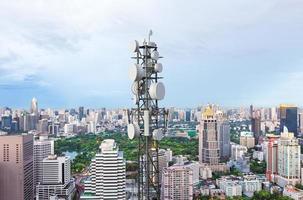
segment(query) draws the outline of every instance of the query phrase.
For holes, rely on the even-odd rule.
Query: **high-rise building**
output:
[[[179,200],[192,200],[193,198],[193,171],[190,167],[181,165],[182,166],[173,166],[165,168],[164,168],[162,177],[162,181],[161,198],[163,200],[172,200],[170,199]]]
[[[274,180],[274,176],[278,174],[278,142],[279,136],[271,134],[268,134],[267,136],[267,140],[268,144],[266,150],[267,148],[266,157],[266,176],[267,180],[272,181]]]
[[[79,116],[79,120],[81,121],[84,116],[84,107],[82,106],[80,107],[79,108],[79,112],[78,110]]]
[[[299,116],[299,131],[302,135],[303,131],[303,113],[300,113]]]
[[[220,157],[221,161],[228,160],[231,154],[231,150],[230,135],[230,126],[228,121],[227,120],[223,120],[218,122],[219,132],[219,141]]]
[[[255,144],[259,144],[259,142],[261,134],[261,115],[259,111],[255,111],[253,110],[250,112],[252,112],[251,119],[251,131],[253,132],[255,140]],[[252,109],[252,107],[250,108]]]
[[[191,121],[191,111],[190,110],[186,110],[185,115],[185,121],[187,122]]]
[[[203,115],[198,129],[199,131],[199,162],[201,163],[205,163],[213,165],[215,165],[219,163],[220,154],[219,141],[219,134],[217,120],[215,117],[215,114],[213,109],[210,105],[204,110]]]
[[[282,187],[283,187],[289,184],[294,185],[301,182],[300,181],[300,169],[301,171],[300,161],[301,149],[297,138],[295,138],[293,133],[287,131],[286,127],[283,132],[278,143],[278,169],[277,184]]]
[[[50,197],[60,199],[68,200],[72,200],[75,189],[75,182],[71,178],[71,166],[69,157],[58,157],[55,155],[49,155],[48,157],[43,159],[42,163],[42,167],[43,172],[42,177],[42,182],[36,186],[36,200],[49,200]]]
[[[33,181],[33,135],[1,135],[0,138],[0,200],[31,200],[34,198]]]
[[[240,134],[240,145],[246,146],[248,148],[253,148],[255,145],[255,139],[253,135],[253,132],[242,131]]]
[[[281,103],[279,111],[280,110],[279,114],[280,118],[280,132],[283,132],[284,126],[287,127],[288,131],[294,133],[294,136],[297,137],[298,135],[298,116],[297,110],[298,110],[296,106],[284,104],[282,104]]]
[[[95,158],[91,161],[91,168],[90,170],[91,176],[85,183],[85,190],[83,196],[81,196],[81,199],[101,199],[105,200],[110,199],[123,200],[126,198],[126,194],[125,189],[126,185],[125,178],[126,180],[125,161],[123,157],[123,152],[119,151],[118,147],[114,140],[110,139],[107,139],[101,142],[100,148],[100,152],[96,154]]]
[[[47,136],[40,136],[39,139],[34,141],[34,187],[35,187],[39,184],[37,183],[42,183],[43,173],[43,160],[49,156],[54,154],[54,142],[53,140],[49,140]]]
[[[31,102],[30,114],[31,113],[37,115],[38,115],[38,102],[36,98],[33,98]]]
[[[242,159],[245,154],[246,152],[247,154],[247,147],[242,145],[234,144],[234,142],[231,146],[231,159],[236,161],[240,159]]]

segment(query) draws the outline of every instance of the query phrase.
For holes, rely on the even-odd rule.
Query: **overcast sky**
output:
[[[161,0],[141,1],[135,0],[68,0],[37,1],[31,0],[24,1],[0,0],[0,106],[21,107],[28,108],[32,97],[37,97],[40,106],[57,108],[85,106],[90,107],[128,107],[132,105],[130,86],[131,82],[128,78],[128,70],[133,61],[130,58],[129,44],[135,39],[140,41],[147,37],[148,30],[152,29],[154,34],[151,38],[158,43],[164,69],[163,73],[167,94],[161,104],[165,106],[191,107],[210,102],[226,106],[257,105],[276,105],[280,103],[293,103],[299,105],[303,105],[303,0],[227,0],[199,0],[195,1]]]

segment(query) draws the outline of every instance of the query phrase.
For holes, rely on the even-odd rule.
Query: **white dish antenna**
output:
[[[136,52],[140,51],[139,50],[139,42],[136,40],[134,40],[130,45],[130,50],[135,53]]]
[[[153,139],[159,141],[163,139],[164,135],[162,130],[160,129],[155,129],[153,132]]]
[[[149,93],[152,99],[159,100],[160,100],[164,99],[165,93],[165,87],[163,83],[161,82],[157,82],[159,83],[152,83],[149,89]]]
[[[163,67],[161,63],[156,63],[154,66],[154,70],[159,73],[161,73],[163,69]]]
[[[135,64],[131,66],[129,70],[129,78],[133,81],[137,81],[141,80],[144,76],[144,71],[142,67],[138,64]]]
[[[159,55],[158,51],[152,51],[151,56],[152,59],[157,60],[159,59]]]
[[[138,93],[138,83],[139,85],[138,81],[134,81],[136,82],[133,82],[131,89],[132,93],[135,95],[139,94]]]
[[[140,129],[138,124],[128,124],[127,128],[128,138],[132,140],[133,139],[138,136],[139,136],[140,132]]]

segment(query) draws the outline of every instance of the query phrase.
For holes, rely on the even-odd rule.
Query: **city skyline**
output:
[[[58,108],[78,106],[120,108],[132,106],[130,87],[131,83],[126,75],[131,64],[129,46],[133,39],[146,37],[149,29],[154,31],[152,38],[159,43],[164,68],[163,73],[167,90],[166,100],[160,103],[165,106],[192,107],[211,102],[226,106],[256,105],[269,106],[277,106],[281,103],[292,103],[299,106],[303,104],[303,96],[299,93],[303,75],[301,53],[303,41],[301,37],[303,32],[302,19],[303,3],[295,0],[289,1],[230,1],[226,2],[212,1],[176,2],[144,1],[140,2],[127,0],[118,3],[110,1],[97,1],[81,2],[55,1],[48,3],[34,1],[30,2],[4,1],[0,2],[1,12],[0,25],[1,29],[0,38],[0,77],[1,107],[28,108],[28,102],[35,96],[40,102],[39,108]],[[140,13],[144,8],[149,8],[145,15]]]

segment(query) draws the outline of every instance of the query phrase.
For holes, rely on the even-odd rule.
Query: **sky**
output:
[[[162,59],[164,82],[166,89],[166,95],[160,106],[193,107],[207,103],[215,103],[224,106],[246,106],[251,104],[263,106],[270,106],[282,103],[303,104],[303,0],[297,0],[222,0],[191,0],[187,1],[169,0],[56,0],[49,1],[37,0],[19,1],[15,0],[0,0],[0,107],[28,108],[33,97],[37,97],[40,108],[68,108],[82,106],[94,108],[109,107],[132,107],[131,82],[128,77],[128,70],[133,62],[129,45],[133,40],[143,41],[147,36],[149,28],[153,30],[152,40],[156,42]]]

